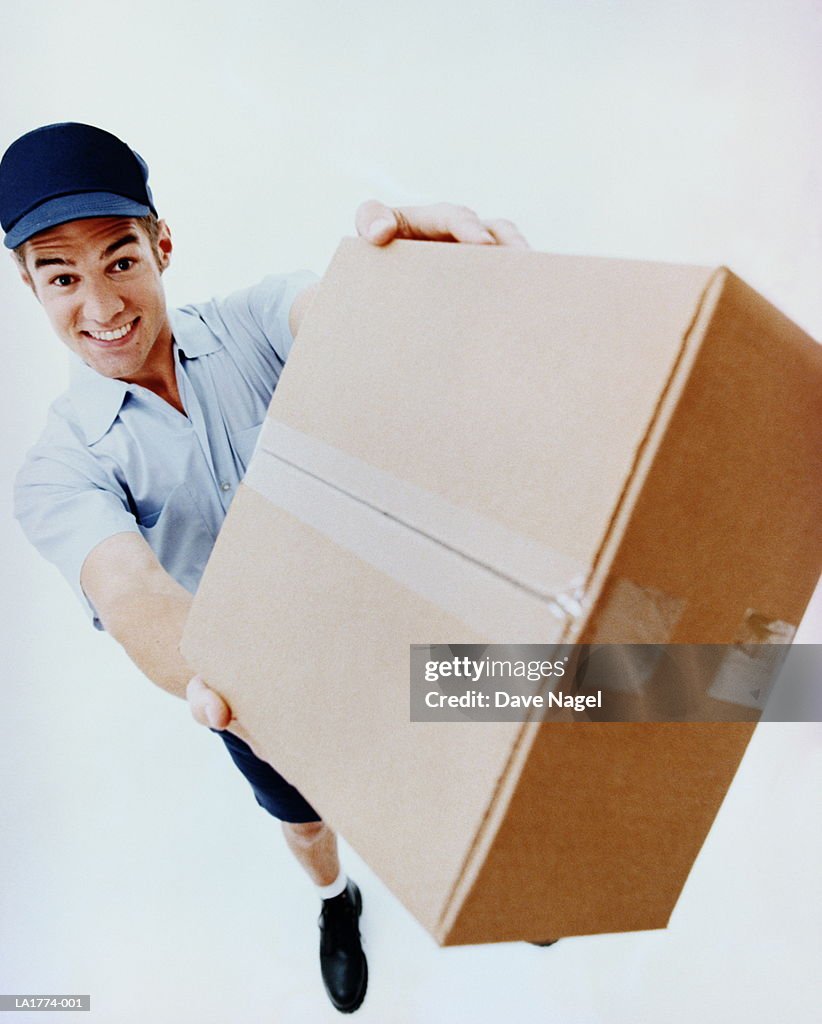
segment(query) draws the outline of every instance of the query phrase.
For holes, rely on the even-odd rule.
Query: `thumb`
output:
[[[221,730],[226,728],[230,722],[232,717],[230,707],[217,691],[211,689],[199,675],[195,675],[187,684],[186,695],[192,715],[199,724],[215,729]]]
[[[358,234],[365,239],[375,245],[385,245],[397,236],[398,224],[393,210],[384,204],[376,200],[368,200],[358,207],[355,217],[355,222]]]

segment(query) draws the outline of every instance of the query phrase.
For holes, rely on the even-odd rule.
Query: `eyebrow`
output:
[[[121,248],[130,244],[134,244],[139,242],[137,235],[133,233],[129,233],[113,243],[106,248],[101,255],[101,258],[108,257]]]
[[[34,260],[34,268],[37,269],[48,266],[55,265],[73,266],[74,265],[72,261],[68,261],[60,257],[53,257],[49,258],[39,257]]]
[[[101,254],[100,259],[107,258],[120,249],[128,245],[137,243],[140,241],[135,233],[129,233],[109,245]],[[55,265],[66,266],[74,266],[73,261],[65,259],[61,257],[37,257],[34,262],[34,268],[37,269],[43,267]]]

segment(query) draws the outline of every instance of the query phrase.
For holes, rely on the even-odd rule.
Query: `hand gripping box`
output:
[[[798,623],[816,582],[822,556],[820,453],[822,348],[729,271],[447,244],[396,242],[383,250],[349,239],[340,245],[307,317],[274,397],[251,465],[215,547],[185,632],[183,651],[191,666],[224,694],[259,751],[339,830],[433,936],[446,945],[664,927],[750,739],[753,722],[410,722],[408,645],[565,642],[732,643],[772,623],[781,637]]]

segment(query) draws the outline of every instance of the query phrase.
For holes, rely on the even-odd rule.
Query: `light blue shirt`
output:
[[[259,430],[293,342],[287,318],[295,295],[317,279],[309,272],[267,277],[252,287],[220,299],[169,311],[178,388],[187,417],[145,387],[101,376],[73,355],[69,390],[51,406],[46,429],[19,471],[15,486],[15,513],[31,543],[60,569],[93,617],[95,626],[103,628],[80,587],[80,570],[91,549],[109,536],[126,531],[144,536],[165,569],[188,591],[195,592],[222,523],[251,456]]]

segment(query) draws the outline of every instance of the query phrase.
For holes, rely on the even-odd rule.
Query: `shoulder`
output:
[[[197,354],[208,354],[215,345],[225,347],[234,353],[255,349],[268,355],[272,350],[283,363],[294,341],[289,325],[289,313],[296,298],[319,279],[312,271],[303,270],[290,273],[267,275],[252,285],[206,301],[189,304],[172,310],[170,315],[175,338],[185,351],[187,345]]]
[[[72,451],[85,454],[89,451],[77,407],[70,391],[66,391],[51,403],[48,409],[45,424],[35,443],[26,455],[26,461],[51,449],[64,453]]]
[[[200,320],[211,326],[219,326],[228,318],[246,318],[259,326],[261,318],[267,310],[292,301],[301,292],[319,280],[319,276],[307,269],[293,272],[267,275],[251,285],[202,301],[190,303],[175,308],[169,312],[177,321],[186,322]]]
[[[87,436],[70,391],[57,398],[49,408],[45,425],[34,445],[28,450],[15,478],[15,492],[19,499],[21,491],[34,486],[40,487],[51,482],[57,485],[64,485],[70,482],[96,487],[105,486],[108,475],[102,463],[87,442]]]

